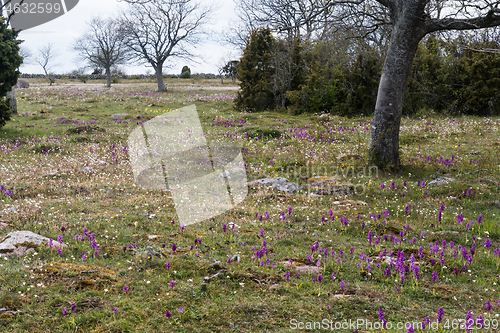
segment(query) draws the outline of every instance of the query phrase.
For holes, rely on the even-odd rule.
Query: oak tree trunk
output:
[[[109,66],[107,69],[106,67],[106,74],[107,80],[106,87],[108,87],[108,89],[111,85],[111,70]]]
[[[402,12],[394,24],[390,43],[381,75],[371,132],[369,148],[370,162],[381,168],[397,168],[400,162],[399,157],[399,134],[403,105],[404,95],[407,88],[407,81],[413,59],[415,55],[419,41],[425,35],[421,18],[424,9],[414,4],[414,8],[410,8]]]
[[[17,114],[18,111],[17,106],[17,101],[14,87],[12,87],[12,90],[8,92],[7,91],[6,98],[9,99],[10,99],[11,110],[10,108],[11,113],[13,113]]]
[[[156,76],[158,88],[159,93],[160,92],[165,92],[166,90],[166,88],[164,82],[162,70],[162,66],[160,65],[158,65],[155,69]]]

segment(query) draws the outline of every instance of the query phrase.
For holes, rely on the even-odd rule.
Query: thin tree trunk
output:
[[[8,92],[7,91],[6,98],[9,99],[10,99],[11,109],[11,113],[18,113],[17,105],[17,101],[14,87],[12,87],[12,90]]]
[[[399,133],[404,97],[407,87],[407,80],[420,39],[425,35],[421,22],[417,19],[422,16],[415,12],[411,16],[412,10],[406,11],[394,26],[391,40],[382,72],[378,92],[371,132],[369,150],[370,162],[382,168],[397,168],[400,162],[399,157]]]
[[[106,70],[107,81],[106,86],[107,87],[109,88],[111,85],[111,71],[109,67],[107,67]]]
[[[166,87],[164,83],[163,75],[162,71],[162,67],[163,66],[159,65],[155,68],[157,82],[158,86],[158,91],[160,92],[164,92],[166,91]]]

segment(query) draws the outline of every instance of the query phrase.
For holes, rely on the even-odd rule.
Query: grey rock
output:
[[[111,115],[111,118],[114,119],[125,119],[129,117],[129,114],[124,113],[122,114],[115,114]]]
[[[287,192],[293,192],[301,190],[301,186],[283,177],[277,177],[275,178],[265,178],[249,182],[247,186],[254,186],[258,185],[266,187],[271,187],[275,188],[280,191]]]
[[[427,184],[427,186],[437,185],[441,185],[450,183],[454,181],[456,181],[456,179],[447,177],[439,177],[432,181]]]
[[[49,238],[39,235],[30,231],[16,231],[8,234],[0,239],[0,256],[5,255],[9,256],[14,255],[19,257],[26,253],[30,248],[33,252],[33,248],[42,245],[48,246],[49,242]],[[53,240],[52,243],[52,248],[56,249],[66,247],[66,245]]]
[[[20,116],[32,116],[34,115],[28,112],[23,112],[18,115]]]
[[[164,256],[163,252],[159,252],[155,250],[150,246],[147,246],[148,253],[147,251],[148,257],[150,257],[155,256],[160,258]]]
[[[245,175],[246,173],[246,171],[242,168],[236,167],[238,168],[234,168],[231,170],[227,170],[220,174],[219,177],[222,178],[231,178],[231,176],[236,175]]]
[[[66,173],[63,173],[58,171],[55,171],[51,172],[47,174],[40,176],[39,179],[43,178],[52,177],[63,175],[66,175]]]
[[[54,117],[56,118],[52,118],[48,120],[60,122],[65,121],[67,121],[67,118],[65,117]]]
[[[29,82],[26,80],[21,78],[19,79],[18,79],[17,83],[14,87],[14,88],[19,89],[24,89],[29,88]]]
[[[496,186],[497,184],[498,183],[490,179],[484,178],[478,178],[476,181],[480,183],[492,186]]]
[[[90,167],[86,167],[79,169],[78,172],[87,173],[94,172],[95,170],[94,168]]]

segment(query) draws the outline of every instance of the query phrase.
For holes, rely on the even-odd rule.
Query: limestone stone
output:
[[[89,166],[85,167],[84,167],[78,170],[78,172],[85,173],[90,173],[95,171],[95,169],[91,167],[87,167]]]
[[[275,178],[265,178],[257,180],[252,181],[248,183],[248,186],[258,186],[258,185],[266,187],[271,187],[275,188],[280,191],[287,192],[293,192],[301,190],[301,186],[283,177],[277,177]]]
[[[24,89],[29,88],[29,82],[26,80],[21,78],[19,79],[18,79],[17,83],[14,87],[14,88],[19,89]]]
[[[19,257],[28,252],[33,250],[33,249],[37,248],[43,244],[48,247],[49,243],[49,238],[40,235],[29,231],[15,231],[11,232],[0,239],[0,256],[15,256]],[[66,245],[53,240],[51,248],[55,249],[62,248],[66,247]]]
[[[111,118],[114,119],[125,119],[130,117],[129,114],[124,113],[122,114],[115,114],[111,115]]]
[[[427,186],[437,185],[441,185],[450,183],[454,181],[456,181],[456,179],[447,177],[439,177],[432,181],[427,184]]]

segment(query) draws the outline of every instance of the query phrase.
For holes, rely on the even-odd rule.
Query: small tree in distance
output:
[[[50,43],[38,49],[38,54],[36,58],[35,57],[35,62],[41,66],[44,71],[46,77],[49,81],[51,86],[55,81],[54,76],[51,76],[51,70],[54,65],[52,63],[57,56],[53,47],[53,44]]]
[[[124,34],[124,40],[136,61],[151,65],[155,71],[158,87],[158,91],[163,92],[167,91],[163,77],[163,67],[168,58],[175,57],[190,60],[194,55],[188,50],[187,46],[201,43],[201,36],[207,33],[203,29],[212,10],[210,6],[199,0],[123,0],[131,4],[128,11],[122,13],[120,21]]]
[[[227,63],[223,68],[223,73],[231,78],[231,79],[233,83],[236,79],[237,75],[237,69],[239,62],[238,60],[231,60],[227,62]]]
[[[217,70],[220,78],[221,80],[221,84],[224,84],[224,79],[225,75],[224,68],[226,64],[226,60],[225,57],[220,57],[218,61],[216,67],[217,65]]]
[[[229,53],[228,53],[221,57],[220,57],[216,65],[219,76],[221,80],[221,84],[224,84],[224,78],[230,77],[232,79],[233,83],[236,77],[236,67],[239,61],[237,60],[230,60],[235,58],[235,56]]]
[[[181,71],[181,73],[180,77],[183,78],[190,78],[191,76],[191,71],[189,67],[188,66],[184,66]]]

